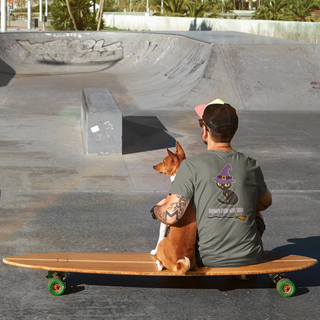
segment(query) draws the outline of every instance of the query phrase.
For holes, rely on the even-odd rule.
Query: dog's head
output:
[[[176,151],[175,153],[171,152],[167,147],[168,156],[160,163],[152,167],[159,173],[164,174],[171,176],[175,175],[181,163],[186,157],[184,152],[178,141],[176,141]]]

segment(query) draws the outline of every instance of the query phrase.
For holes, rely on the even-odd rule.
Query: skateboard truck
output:
[[[269,278],[273,283],[277,284],[281,279],[286,278],[286,277],[285,273],[278,273],[280,274],[274,273],[276,274],[268,274]]]

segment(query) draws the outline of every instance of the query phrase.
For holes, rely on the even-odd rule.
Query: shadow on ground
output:
[[[166,128],[159,120],[156,116],[128,116],[123,118],[123,154],[128,154],[148,151],[153,150],[162,149],[166,147],[170,148],[175,146],[175,139],[170,135],[166,132]]]
[[[96,286],[127,287],[152,288],[165,289],[216,289],[220,291],[229,291],[239,289],[266,288],[275,288],[266,275],[260,275],[247,281],[243,281],[236,279],[231,276],[224,276],[190,277],[168,276],[139,276],[117,275],[78,274],[74,273],[68,276],[67,281],[67,286],[65,294],[71,294],[85,290],[85,285]]]
[[[8,85],[9,83],[14,77],[16,73],[14,69],[12,68],[6,63],[1,59],[0,60],[0,87],[4,87]]]

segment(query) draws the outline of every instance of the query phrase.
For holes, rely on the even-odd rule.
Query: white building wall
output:
[[[120,15],[105,13],[104,19],[107,26],[114,27],[121,29],[133,31],[177,31],[200,30],[225,31],[236,31],[259,35],[275,37],[286,39],[320,44],[320,23],[287,21],[248,20],[222,19],[199,18],[169,17]]]

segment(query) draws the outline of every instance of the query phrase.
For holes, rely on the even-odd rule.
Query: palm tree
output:
[[[311,13],[315,10],[319,9],[319,2],[317,1],[310,2],[305,0],[304,1],[300,1],[296,2],[293,4],[289,5],[289,12],[290,20],[297,21],[311,21],[315,20],[311,17]]]
[[[196,1],[191,1],[186,4],[188,10],[187,15],[189,17],[201,17],[207,12],[208,12],[209,7],[208,4],[201,2],[198,0],[194,0]]]
[[[208,4],[208,8],[207,9],[209,13],[206,14],[206,17],[209,18],[215,18],[219,17],[221,12],[222,12],[222,0],[207,0],[206,3]]]
[[[74,29],[77,30],[78,30],[78,27],[75,19],[71,9],[70,1],[68,0],[66,0],[66,4],[67,6],[68,12],[73,23]]]
[[[221,6],[222,10],[220,10],[224,13],[227,13],[233,11],[234,9],[234,5],[232,1],[230,0],[225,0],[221,1]]]
[[[285,20],[286,18],[287,13],[285,10],[287,7],[287,3],[282,0],[270,0],[270,2],[268,1],[266,2],[256,10],[252,18],[252,19],[269,20]]]
[[[54,0],[50,7],[52,18],[51,24],[55,30],[97,30],[98,21],[96,21],[95,17],[95,13],[90,12],[91,0]],[[103,21],[101,21],[101,26],[103,26]]]
[[[154,13],[153,15],[157,15],[159,16],[163,15],[168,16],[177,16],[175,17],[183,16],[185,15],[187,10],[186,11],[185,4],[185,0],[163,0],[163,8],[164,14],[162,14],[159,12]],[[161,6],[156,6],[158,7],[156,8],[161,10]]]

